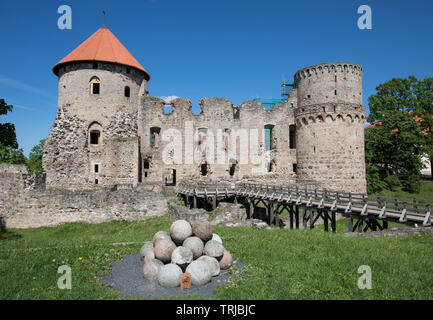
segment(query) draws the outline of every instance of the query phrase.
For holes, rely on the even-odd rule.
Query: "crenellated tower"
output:
[[[362,193],[366,192],[364,142],[365,108],[362,104],[362,84],[363,68],[355,63],[338,62],[334,63],[323,63],[299,70],[294,77],[298,98],[298,105],[295,111],[295,117],[297,132],[297,177],[299,182],[306,181],[313,181],[321,183],[327,188],[341,191]]]

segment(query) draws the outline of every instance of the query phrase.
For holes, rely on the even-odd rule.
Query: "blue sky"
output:
[[[43,138],[47,137],[57,112],[57,78],[51,70],[55,64],[103,25],[102,9],[107,12],[107,26],[151,75],[149,90],[152,96],[177,96],[191,99],[196,112],[199,98],[218,96],[228,98],[236,105],[256,97],[279,98],[281,79],[291,80],[298,69],[322,62],[341,61],[355,62],[363,66],[365,71],[363,85],[365,106],[369,95],[374,94],[376,86],[395,77],[407,77],[412,74],[419,78],[433,77],[433,1],[381,0],[306,0],[300,1],[284,0],[221,0],[217,1],[167,0],[81,1],[76,0],[48,1],[22,1],[0,0],[0,97],[15,106],[13,112],[0,118],[2,122],[15,123],[19,146],[27,153]],[[373,30],[361,30],[357,28],[358,7],[365,4],[372,8]],[[61,30],[57,28],[58,7],[65,4],[72,8],[72,30]]]

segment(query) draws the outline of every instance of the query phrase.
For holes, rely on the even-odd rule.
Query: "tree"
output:
[[[35,171],[42,171],[42,164],[43,148],[45,140],[46,139],[42,139],[39,143],[31,149],[27,162],[27,165],[29,169],[30,173],[32,173]]]
[[[23,164],[26,160],[22,149],[18,149],[18,145],[15,132],[15,128],[14,124],[8,123],[0,123],[0,163],[19,164]],[[5,115],[13,110],[13,106],[6,103],[4,99],[0,99],[0,115]]]
[[[381,111],[381,125],[376,126],[368,130],[365,137],[366,145],[366,158],[368,163],[383,169],[386,175],[389,176],[394,173],[399,172],[406,174],[419,174],[422,167],[421,157],[423,153],[423,148],[424,136],[419,126],[411,114],[394,110]]]
[[[1,124],[0,122],[0,144],[6,147],[18,148],[17,140],[16,139],[15,128],[14,124],[9,123],[5,123]],[[7,113],[12,111],[13,107],[12,105],[8,105],[5,101],[4,99],[0,99],[0,115],[6,115]]]
[[[394,110],[406,112],[410,112],[414,111],[414,95],[412,85],[413,83],[410,79],[414,78],[410,77],[409,79],[403,79],[395,78],[376,87],[377,93],[369,97],[368,101],[370,113],[368,117],[368,122],[373,122],[381,119],[382,112],[388,110]]]
[[[421,130],[424,134],[422,139],[418,142],[417,147],[422,146],[423,149],[421,155],[429,157],[433,180],[433,167],[432,163],[433,159],[433,78],[427,78],[420,80],[413,76],[410,76],[406,79],[395,78],[376,87],[377,93],[368,97],[370,112],[368,122],[381,121],[384,111],[399,111],[409,114],[416,119]]]
[[[431,178],[433,181],[433,78],[426,78],[423,80],[418,80],[414,77],[411,78],[414,91],[416,97],[415,104],[415,113],[420,119],[419,124],[421,129],[424,133],[424,143],[425,153],[428,157],[430,161],[431,174]]]

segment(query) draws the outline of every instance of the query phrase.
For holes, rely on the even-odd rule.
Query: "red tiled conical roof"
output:
[[[100,61],[116,63],[126,65],[140,70],[146,74],[147,78],[151,78],[147,72],[120,42],[108,28],[103,27],[98,30],[74,50],[70,53],[53,67],[53,71],[57,76],[60,67],[64,64],[77,61]]]

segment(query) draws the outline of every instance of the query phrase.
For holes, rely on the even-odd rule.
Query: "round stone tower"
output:
[[[78,189],[87,189],[96,185],[129,184],[137,184],[139,150],[135,148],[133,138],[137,138],[137,114],[141,96],[148,94],[147,88],[150,77],[147,72],[109,30],[104,27],[98,30],[78,47],[53,67],[54,74],[58,76],[58,115],[45,145],[43,164],[47,175],[47,186],[53,188]]]
[[[298,97],[298,106],[295,110],[295,119],[297,127],[297,146],[296,150],[297,160],[297,174],[299,182],[319,182],[323,188],[347,192],[366,193],[364,138],[365,110],[362,104],[362,84],[363,68],[355,63],[337,62],[335,63],[324,63],[301,69],[295,74],[294,79]]]

